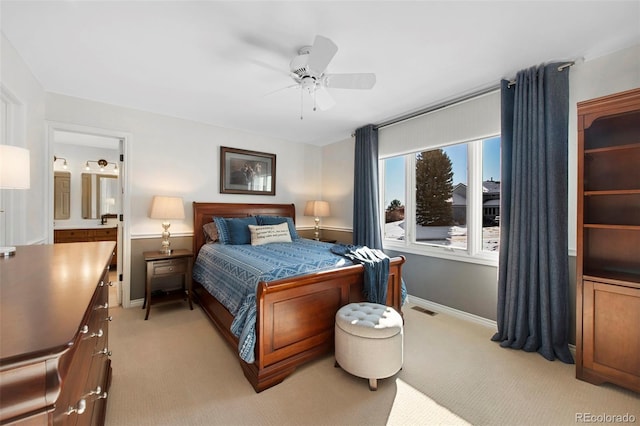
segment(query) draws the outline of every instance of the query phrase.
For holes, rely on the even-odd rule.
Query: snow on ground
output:
[[[467,227],[463,226],[441,227],[429,227],[417,226],[416,230],[417,240],[419,242],[448,246],[454,248],[466,248]],[[499,226],[493,226],[491,227],[483,227],[483,250],[490,251],[498,251],[499,243]],[[404,240],[405,230],[405,224],[403,219],[402,221],[392,222],[385,224],[385,228],[384,235],[386,239]]]

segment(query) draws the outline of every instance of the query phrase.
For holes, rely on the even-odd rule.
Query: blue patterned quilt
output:
[[[240,245],[205,244],[201,249],[193,268],[193,279],[199,282],[217,299],[225,306],[234,317],[230,330],[239,340],[238,350],[241,358],[248,363],[254,363],[257,284],[262,281],[267,282],[298,275],[350,265],[353,263],[344,257],[331,253],[332,244],[305,239],[297,239],[290,243],[272,243],[258,246]]]

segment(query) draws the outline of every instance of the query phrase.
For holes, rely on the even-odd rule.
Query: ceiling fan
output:
[[[372,73],[347,73],[335,74],[325,73],[328,65],[335,55],[338,49],[337,45],[328,38],[317,35],[312,46],[305,46],[299,49],[298,55],[290,61],[290,76],[296,83],[292,87],[299,87],[302,93],[306,90],[313,98],[315,111],[316,106],[322,110],[327,110],[334,106],[335,102],[327,89],[372,89],[376,82],[376,76]]]

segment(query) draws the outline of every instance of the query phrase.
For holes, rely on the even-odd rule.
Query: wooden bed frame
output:
[[[333,350],[335,314],[340,307],[352,302],[362,301],[363,266],[355,265],[347,267],[269,282],[259,282],[257,293],[257,306],[255,363],[249,364],[238,357],[246,377],[258,393],[281,382],[300,365]],[[213,216],[224,217],[244,217],[252,215],[264,215],[292,217],[295,221],[295,206],[291,204],[251,204],[205,203],[193,202],[194,224],[193,250],[196,255],[205,241],[202,226],[213,221]],[[238,340],[229,330],[233,317],[225,307],[198,283],[194,281],[195,299],[237,354]],[[401,270],[405,257],[391,258],[388,285],[387,305],[392,306],[401,313]]]

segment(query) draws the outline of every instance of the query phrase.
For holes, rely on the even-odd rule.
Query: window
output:
[[[470,259],[474,261],[497,261],[497,252],[499,248],[500,188],[500,137],[484,139],[426,149],[403,155],[383,159],[381,164],[384,207],[384,234],[385,246],[394,249],[404,249],[436,256]]]

